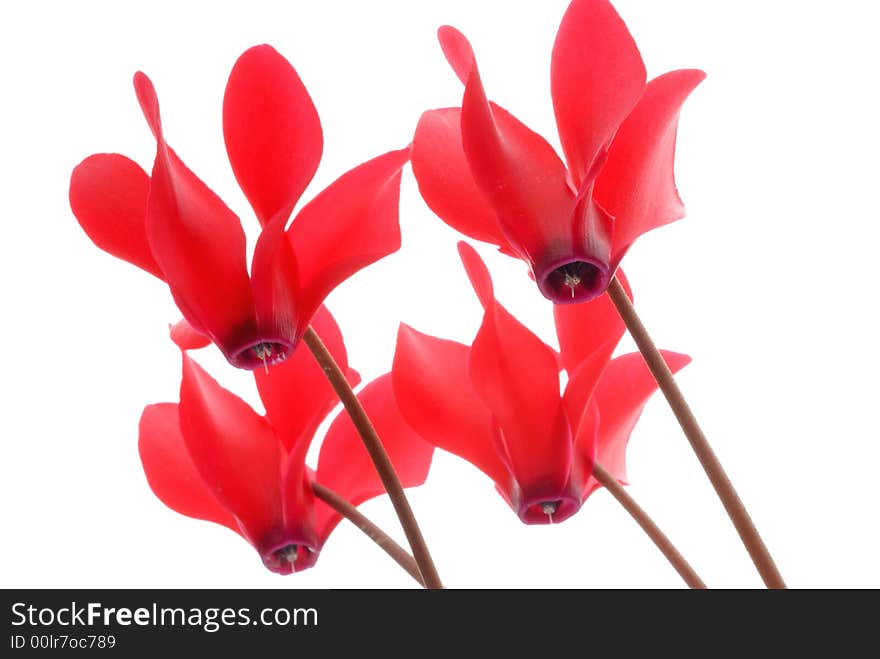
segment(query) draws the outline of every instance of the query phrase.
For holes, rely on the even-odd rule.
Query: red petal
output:
[[[378,377],[357,394],[380,439],[404,488],[422,485],[427,477],[434,448],[414,432],[401,415],[393,394],[391,373]],[[334,420],[321,447],[315,479],[355,505],[386,492],[362,441],[346,412],[342,411]],[[319,512],[319,538],[325,539],[340,518],[326,507],[320,507]]]
[[[254,305],[259,335],[264,343],[268,338],[275,342],[273,349],[273,364],[282,361],[294,351],[299,337],[298,276],[298,264],[292,247],[286,237],[285,228],[287,217],[278,214],[266,225],[257,241],[253,256],[251,278]]]
[[[560,398],[558,370],[555,353],[492,298],[470,352],[469,372],[475,391],[492,413],[502,432],[511,471],[522,489],[524,498],[530,500],[532,490],[561,490],[568,480],[571,454],[571,436]],[[471,282],[481,298],[491,294],[481,276],[474,276]],[[471,247],[463,251],[472,253],[465,261],[477,258]],[[469,267],[469,276],[481,269]]]
[[[568,255],[572,247],[572,228],[575,199],[567,183],[565,167],[551,146],[539,135],[532,131],[501,107],[488,102],[470,46],[464,36],[453,28],[445,27],[438,34],[444,51],[453,66],[460,74],[469,69],[462,106],[461,125],[463,147],[475,182],[496,213],[499,226],[511,245],[523,257],[533,262]]]
[[[457,245],[459,255],[471,283],[484,310],[491,310],[495,302],[493,281],[487,267],[474,248],[463,241],[459,241]]]
[[[238,525],[233,517],[220,503],[202,479],[191,458],[180,430],[177,404],[163,403],[146,406],[140,419],[138,449],[147,480],[154,494],[167,506],[180,514],[221,524],[239,533]]]
[[[146,224],[146,232],[152,253],[165,275],[177,303],[186,318],[197,330],[209,335],[228,356],[238,347],[243,337],[250,338],[253,333],[254,313],[250,282],[247,273],[245,258],[245,237],[238,219],[209,188],[190,171],[166,144],[162,135],[156,95],[152,84],[144,74],[137,73],[133,82],[144,113],[157,138],[157,154],[153,170]]]
[[[269,424],[243,401],[222,387],[184,353],[183,360],[183,376],[180,393],[180,424],[182,433],[193,462],[205,483],[224,507],[237,518],[248,540],[263,554],[273,549],[283,538],[280,480],[283,449]]]
[[[360,269],[399,249],[400,233],[398,218],[399,187],[402,167],[408,161],[408,148],[384,154],[360,165],[343,175],[317,196],[299,212],[288,232],[299,267],[301,297],[298,309],[300,325],[304,328],[311,316],[329,292]]]
[[[611,146],[607,160],[596,182],[594,196],[603,207],[615,216],[614,248],[615,265],[637,237],[650,230],[684,217],[684,208],[676,191],[673,166],[677,125],[681,107],[690,93],[706,77],[703,72],[695,70],[680,70],[665,74],[649,82],[641,100],[620,128]]]
[[[237,180],[263,227],[276,215],[287,219],[317,169],[322,154],[323,140],[319,117],[307,90],[289,62],[269,45],[251,47],[239,57],[230,74],[224,97],[223,110],[223,129],[228,155]]]
[[[551,63],[551,92],[561,142],[576,190],[588,183],[619,126],[636,104],[645,86],[646,72],[638,50],[623,21],[607,0],[573,0],[564,15],[554,45]]]
[[[658,387],[640,353],[631,353],[613,359],[608,366],[595,393],[595,400],[599,408],[599,425],[597,438],[596,459],[609,473],[622,482],[627,480],[625,461],[626,447],[633,429],[647,401]],[[687,355],[663,350],[661,354],[674,374],[691,361]]]
[[[170,337],[175,344],[183,350],[191,350],[203,348],[211,344],[210,338],[197,331],[184,319],[183,319],[170,328]]]
[[[270,570],[283,574],[288,574],[292,571],[289,562],[281,557],[293,545],[297,545],[296,572],[315,565],[324,538],[318,534],[318,511],[323,504],[318,505],[311,486],[314,476],[312,470],[305,466],[301,459],[291,455],[281,470],[286,475],[283,479],[283,490],[284,504],[283,508],[285,535],[279,546],[263,558],[266,565]]]
[[[553,310],[557,334],[561,349],[560,353],[563,366],[570,375],[575,372],[581,363],[598,352],[604,352],[608,359],[625,331],[625,326],[607,292],[585,303],[566,305],[554,305]],[[618,270],[616,275],[628,295],[632,300],[632,292],[622,270]]]
[[[462,146],[460,108],[431,110],[422,114],[416,129],[411,149],[412,169],[422,196],[431,210],[454,229],[474,239],[498,245],[502,251],[510,253],[511,249],[498,224],[495,211],[483,195],[474,180]]]
[[[510,474],[494,440],[492,416],[473,388],[468,371],[469,348],[464,345],[423,334],[402,323],[399,329],[392,373],[395,395],[404,418],[425,440],[468,461],[487,475],[505,491],[509,491],[512,485]]]
[[[317,429],[339,400],[324,373],[308,349],[303,348],[296,351],[285,361],[273,366],[266,371],[257,368],[253,371],[260,396],[264,404],[267,416],[278,437],[289,452],[296,452],[301,463]],[[312,326],[344,373],[348,371],[348,359],[340,330],[330,312],[322,305],[312,320]]]
[[[117,154],[95,154],[82,161],[73,171],[70,182],[69,199],[72,211],[89,238],[100,248],[143,269],[161,279],[164,277],[150,250],[145,230],[148,197],[150,188],[149,176],[132,160]]]
[[[590,401],[611,358],[611,348],[607,351],[603,350],[596,351],[580,362],[577,368],[572,371],[564,391],[563,402],[571,428],[578,429],[589,406]]]

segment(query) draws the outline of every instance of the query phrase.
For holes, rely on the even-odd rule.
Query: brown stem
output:
[[[612,476],[599,464],[595,463],[593,467],[593,475],[612,495],[635,520],[683,579],[691,589],[706,589],[706,585],[672,543],[656,524],[617,480]]]
[[[357,527],[371,539],[416,580],[420,585],[424,586],[420,571],[413,557],[409,554],[389,536],[360,512],[349,502],[336,493],[320,483],[313,482],[312,487],[314,494]]]
[[[728,514],[767,588],[786,588],[785,583],[774,561],[737,493],[702,431],[676,383],[670,370],[640,320],[622,286],[615,276],[608,288],[609,295],[643,356],[659,387],[666,398],[683,431]]]
[[[435,589],[443,588],[442,584],[416,520],[394,468],[371,422],[341,370],[315,331],[309,326],[302,339],[309,348],[342,402],[354,425],[360,435],[381,480],[392,502],[421,574],[426,588]]]

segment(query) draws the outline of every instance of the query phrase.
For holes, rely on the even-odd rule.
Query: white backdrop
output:
[[[294,64],[316,103],[324,128],[324,157],[306,200],[349,167],[408,142],[421,110],[460,104],[461,86],[445,63],[434,35],[439,24],[453,24],[472,40],[489,95],[557,145],[549,92],[549,56],[566,1],[329,1],[321,2],[184,3],[44,2],[5,4],[0,11],[0,65],[2,72],[0,188],[3,311],[2,412],[0,419],[1,586],[6,587],[412,587],[411,579],[349,524],[334,531],[314,569],[284,579],[265,570],[253,548],[226,529],[180,516],[164,507],[148,489],[137,455],[137,420],[146,403],[177,400],[180,354],[166,338],[166,325],[179,317],[165,285],[94,247],[76,223],[66,202],[70,171],[83,157],[102,150],[125,153],[149,170],[155,147],[131,89],[132,73],[143,69],[157,85],[167,138],[188,165],[240,215],[252,240],[257,225],[232,175],[223,146],[220,109],[226,77],[237,56],[252,44],[269,42]],[[796,587],[880,587],[878,522],[877,295],[879,104],[874,95],[880,56],[873,5],[863,2],[736,2],[616,0],[652,76],[674,68],[702,68],[709,76],[688,101],[682,114],[676,172],[688,218],[641,238],[624,262],[643,319],[660,346],[692,354],[694,361],[679,377],[682,387],[789,583]],[[409,494],[441,574],[450,587],[680,587],[680,579],[608,493],[598,491],[571,520],[552,527],[524,527],[475,467],[439,452],[428,483]],[[327,300],[346,337],[352,363],[368,380],[388,370],[398,321],[435,335],[470,343],[481,315],[454,250],[458,236],[424,207],[407,166],[400,201],[404,249],[346,283]],[[631,493],[648,509],[711,587],[758,587],[762,584],[660,395],[648,406],[629,447]],[[524,266],[481,244],[503,302],[547,341],[554,341],[550,308],[526,276]],[[196,356],[222,383],[257,404],[252,382],[209,349]],[[387,498],[361,508],[402,542]]]

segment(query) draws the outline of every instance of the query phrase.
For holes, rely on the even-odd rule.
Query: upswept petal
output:
[[[180,430],[178,405],[173,403],[161,403],[146,406],[139,422],[138,450],[148,483],[155,495],[168,507],[183,515],[224,525],[237,533],[241,532],[235,519],[220,503],[202,479],[192,460]]]
[[[622,482],[627,482],[625,455],[630,436],[647,401],[657,388],[656,382],[640,353],[631,353],[612,359],[605,372],[593,397],[599,409],[599,424],[597,438],[597,459],[610,474]],[[690,356],[665,350],[660,352],[672,372],[677,372],[691,361]]]
[[[269,45],[251,47],[239,57],[230,74],[223,101],[223,129],[228,156],[237,180],[263,227],[277,214],[287,219],[316,171],[322,154],[323,140],[321,124],[312,100],[295,70],[286,59]]]
[[[264,554],[263,559],[269,569],[286,575],[292,572],[289,560],[290,553],[295,545],[295,567],[297,572],[314,565],[324,541],[317,533],[317,500],[312,490],[313,471],[306,466],[301,457],[289,454],[282,466],[282,510],[285,538],[268,555]]]
[[[280,485],[283,448],[269,424],[243,401],[222,387],[192,360],[183,353],[183,375],[180,392],[180,426],[184,440],[194,463],[204,482],[220,504],[239,520],[244,535],[262,555],[275,549],[283,541],[282,510]]]
[[[459,243],[459,250],[475,290],[482,301],[486,301],[484,319],[471,348],[469,360],[469,374],[475,391],[492,413],[501,433],[511,471],[527,499],[532,491],[561,491],[568,480],[571,455],[571,436],[559,393],[559,380],[556,356],[542,341],[521,324],[494,299],[485,299],[493,294],[480,273],[485,271],[476,252],[465,243]]]
[[[250,282],[245,263],[245,237],[238,219],[213,192],[190,171],[166,144],[162,134],[158,103],[154,88],[148,77],[139,72],[135,75],[134,86],[145,116],[157,140],[157,154],[153,169],[146,221],[146,233],[151,252],[162,271],[183,314],[193,327],[211,337],[228,357],[243,337],[253,333],[254,313]]]
[[[582,362],[599,352],[605,354],[605,360],[609,359],[614,349],[625,331],[625,325],[606,291],[602,295],[587,302],[569,305],[554,305],[553,310],[556,330],[560,345],[560,353],[563,366],[570,376],[576,371]],[[619,269],[615,274],[630,299],[632,299],[632,292],[623,271]]]
[[[298,266],[295,255],[285,232],[287,217],[279,213],[267,223],[260,235],[255,246],[251,269],[251,282],[257,329],[256,339],[258,348],[252,346],[246,356],[251,357],[254,350],[259,349],[265,359],[263,366],[283,362],[295,349],[300,336],[299,325],[300,310],[298,303]],[[260,368],[256,359],[250,359],[250,366]]]
[[[389,152],[364,163],[345,173],[317,196],[298,213],[288,232],[298,264],[300,288],[298,325],[304,330],[314,312],[329,292],[360,269],[399,249],[400,245],[399,211],[398,207],[401,170],[409,157],[409,148]]]
[[[494,438],[492,414],[474,390],[468,371],[469,346],[425,335],[401,323],[398,333],[392,372],[394,392],[402,415],[413,429],[428,442],[466,460],[482,471],[508,493],[512,485],[511,476]]]
[[[69,190],[69,199],[72,211],[83,229],[96,246],[117,257],[127,261],[164,280],[164,275],[151,253],[146,234],[145,225],[150,184],[149,176],[141,167],[127,157],[117,154],[95,154],[82,161],[72,172]]]
[[[437,32],[441,45],[450,63],[465,83],[461,114],[462,143],[475,183],[496,213],[498,224],[514,251],[533,263],[565,256],[572,251],[572,234],[558,231],[560,221],[570,225],[575,206],[575,198],[568,185],[565,167],[554,150],[543,137],[532,131],[500,106],[488,103],[471,48],[464,36],[452,27],[444,26]]]
[[[376,430],[403,487],[422,485],[427,477],[433,453],[434,447],[423,439],[409,426],[401,415],[394,396],[391,374],[387,373],[371,382],[357,396]],[[315,480],[325,485],[356,506],[369,499],[384,493],[385,490],[366,449],[347,413],[343,411],[332,422],[321,448]],[[319,536],[323,542],[339,520],[339,516],[325,506],[317,508]]]
[[[611,351],[599,350],[590,355],[579,363],[577,368],[570,372],[568,382],[563,393],[563,403],[571,427],[574,431],[575,439],[599,382],[610,361]]]
[[[287,451],[295,454],[301,463],[318,427],[338,402],[338,398],[322,370],[308,349],[303,348],[294,352],[287,360],[266,370],[257,369],[253,371],[257,387],[266,411],[266,416]],[[322,305],[312,319],[312,326],[344,373],[348,373],[348,380],[354,387],[359,381],[358,375],[349,369],[347,355],[341,332],[329,311]]]
[[[495,211],[486,199],[474,180],[461,143],[461,108],[448,108],[428,111],[422,114],[417,125],[411,148],[411,165],[422,197],[434,213],[454,229],[474,239],[497,245],[505,253],[513,253],[499,226]]]
[[[551,92],[560,138],[575,188],[579,191],[590,184],[617,129],[636,104],[645,86],[646,71],[637,47],[625,24],[608,0],[573,0],[562,19],[553,48],[551,63]]]
[[[676,189],[674,178],[674,156],[677,126],[681,107],[691,92],[706,76],[700,70],[677,70],[665,74],[649,82],[640,101],[621,126],[610,148],[607,160],[596,182],[593,195],[615,218],[613,264],[617,264],[638,236],[650,230],[684,217],[684,208]]]

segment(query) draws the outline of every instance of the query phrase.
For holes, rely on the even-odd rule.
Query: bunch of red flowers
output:
[[[323,128],[311,99],[293,66],[270,45],[256,46],[241,54],[230,73],[223,101],[223,134],[231,168],[261,227],[249,267],[242,221],[185,164],[165,139],[156,90],[144,73],[134,74],[136,97],[157,146],[150,173],[122,154],[95,154],[74,168],[69,193],[73,213],[95,245],[165,281],[183,318],[170,332],[183,360],[179,401],[147,405],[139,425],[139,452],[150,487],[167,506],[185,515],[226,525],[255,547],[267,569],[283,574],[312,567],[335,525],[345,516],[366,530],[424,585],[437,588],[441,583],[402,490],[425,482],[435,447],[454,453],[484,472],[519,519],[526,524],[559,523],[576,513],[593,490],[605,486],[624,502],[626,444],[645,404],[664,377],[688,364],[687,355],[655,351],[613,356],[626,327],[633,329],[631,291],[618,265],[637,237],[685,214],[672,176],[677,123],[682,104],[705,75],[697,70],[677,70],[648,81],[639,52],[623,21],[607,0],[573,0],[561,21],[551,58],[551,96],[564,158],[545,139],[488,98],[470,43],[452,27],[439,28],[441,51],[465,87],[460,106],[424,111],[410,143],[356,166],[296,210],[322,156]],[[349,366],[342,333],[322,301],[351,275],[401,248],[398,207],[401,172],[409,161],[425,204],[442,220],[470,238],[496,245],[502,253],[523,260],[555,319],[559,348],[548,346],[496,300],[489,271],[471,246],[461,241],[458,251],[484,316],[470,346],[442,339],[401,324],[392,365],[354,393],[361,376]],[[251,370],[266,413],[262,415],[224,388],[189,355],[213,343],[233,367]],[[409,539],[412,557],[377,530],[354,507],[387,491]],[[341,399],[344,406],[324,435],[315,469],[305,460],[319,427]]]

